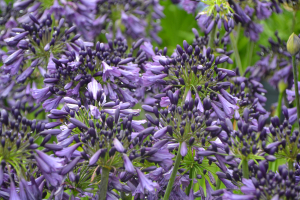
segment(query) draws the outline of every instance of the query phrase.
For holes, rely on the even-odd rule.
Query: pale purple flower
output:
[[[81,143],[77,143],[69,147],[65,148],[62,150],[55,152],[55,155],[61,157],[66,157],[69,161],[71,157],[73,152],[81,145]]]
[[[134,167],[132,163],[126,154],[123,154],[123,158],[125,169],[126,171],[130,173],[134,173],[135,171]]]
[[[43,109],[44,107],[45,111],[49,112],[51,110],[57,108],[62,98],[62,96],[56,96],[56,97],[51,99],[47,99],[43,104]]]
[[[101,114],[99,110],[96,106],[90,105],[89,106],[90,112],[92,116],[96,119],[100,119],[100,116]]]
[[[140,47],[140,49],[144,50],[149,57],[155,56],[155,53],[154,53],[152,44],[149,42],[144,42]]]
[[[120,77],[121,75],[121,73],[119,69],[118,68],[109,66],[106,62],[102,61],[103,72],[103,76],[102,77],[104,82],[106,82],[106,81],[109,77],[111,81],[114,82],[114,77]]]
[[[98,83],[93,77],[90,83],[89,82],[87,86],[89,93],[90,91],[93,95],[94,100],[97,100],[97,94],[98,90],[102,90],[103,89],[100,83]]]
[[[232,117],[234,113],[234,110],[238,110],[240,108],[236,105],[234,105],[228,102],[222,95],[218,94],[219,101],[222,103],[223,109],[226,114],[228,117]]]
[[[137,188],[133,193],[134,196],[137,193],[143,193],[144,195],[144,191],[147,190],[149,192],[153,192],[156,190],[154,189],[159,189],[159,185],[155,182],[153,182],[146,177],[137,167],[136,170],[139,181],[139,184]]]
[[[114,138],[113,142],[114,146],[118,152],[123,153],[125,150],[121,142],[116,138]]]
[[[31,90],[32,96],[34,99],[39,99],[45,96],[49,91],[49,87],[44,87],[46,88],[38,89],[33,89]]]
[[[159,80],[163,79],[169,75],[166,74],[162,74],[156,75],[151,72],[152,71],[147,71],[143,74],[142,78],[143,82],[143,86],[148,87],[152,85],[158,80]]]
[[[188,151],[186,142],[183,142],[181,145],[181,147],[180,152],[181,156],[185,156],[186,155]]]

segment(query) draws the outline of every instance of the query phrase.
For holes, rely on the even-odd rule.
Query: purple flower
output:
[[[245,33],[244,31],[245,36],[251,38],[249,39],[256,42],[259,38],[259,34],[263,31],[263,26],[259,24],[255,24],[254,22],[250,22],[246,28],[245,29]]]
[[[38,89],[33,89],[31,90],[32,96],[34,99],[39,99],[45,96],[49,91],[49,87],[44,87],[46,88]]]
[[[47,99],[43,104],[43,109],[44,107],[45,111],[49,112],[52,108],[53,109],[57,108],[62,98],[62,96],[56,96],[56,97],[51,99]]]
[[[89,93],[90,91],[93,95],[94,100],[97,100],[97,93],[98,91],[103,89],[100,83],[98,83],[93,77],[90,83],[89,82],[87,86]]]
[[[135,171],[134,167],[132,163],[126,154],[123,154],[123,158],[125,169],[126,171],[133,174]]]
[[[151,72],[152,71],[147,71],[143,74],[142,78],[143,84],[144,87],[148,87],[152,85],[158,80],[165,79],[163,78],[167,77],[167,74],[162,74],[156,75]]]
[[[97,107],[92,105],[89,105],[90,112],[92,116],[96,119],[100,119],[101,114]]]
[[[37,150],[35,150],[37,154],[37,156],[43,160],[50,168],[52,172],[56,172],[57,171],[63,167],[64,159],[58,158],[53,157],[48,155],[41,151]]]
[[[197,7],[198,2],[197,1],[189,0],[182,0],[181,3],[182,6],[185,11],[190,14],[190,13],[194,13]]]
[[[10,196],[9,200],[21,200],[18,194],[14,184],[14,181],[10,181]]]
[[[121,73],[119,69],[118,68],[109,66],[106,62],[102,61],[103,72],[103,76],[102,77],[104,82],[106,82],[106,81],[109,77],[111,81],[114,82],[114,77],[120,77],[121,75]]]
[[[262,2],[258,0],[254,2],[256,2],[256,15],[258,19],[262,20],[268,18],[272,13],[272,9],[271,11],[270,6],[273,4],[270,2]]]
[[[77,143],[69,147],[65,148],[62,150],[55,152],[55,155],[61,157],[65,157],[70,160],[71,157],[73,152],[81,145],[81,143]]]
[[[162,107],[166,107],[170,105],[171,103],[169,97],[162,97],[160,102],[160,106]]]
[[[146,177],[137,167],[136,170],[139,181],[139,184],[135,191],[133,193],[134,196],[136,193],[140,193],[144,194],[144,191],[147,190],[149,192],[153,192],[156,190],[154,189],[159,189],[159,185],[155,182],[153,182]]]
[[[118,152],[123,153],[125,150],[121,142],[116,138],[114,138],[113,142],[114,146]]]
[[[188,151],[186,142],[183,142],[181,145],[181,147],[180,152],[181,156],[185,156],[186,155]]]
[[[228,117],[232,117],[234,113],[234,110],[237,110],[239,107],[236,105],[234,105],[228,102],[222,95],[218,94],[219,101],[222,103],[223,109],[226,114]]]
[[[155,56],[155,53],[154,53],[152,44],[149,42],[144,42],[140,47],[140,49],[144,50],[149,57]]]

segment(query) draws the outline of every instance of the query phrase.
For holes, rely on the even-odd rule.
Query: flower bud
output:
[[[292,56],[299,52],[300,48],[300,38],[296,35],[293,33],[292,33],[287,42],[287,49],[288,51]]]

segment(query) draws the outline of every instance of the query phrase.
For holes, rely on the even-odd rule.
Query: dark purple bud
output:
[[[207,35],[211,32],[213,27],[214,27],[215,21],[216,20],[212,20],[208,26],[205,31],[205,35]]]
[[[40,132],[40,136],[41,134],[42,136],[50,134],[51,135],[57,135],[61,133],[62,131],[59,129],[51,129],[47,130]]]
[[[223,129],[221,127],[213,125],[214,126],[210,126],[205,129],[206,131],[213,132],[218,132],[221,130],[219,129]]]
[[[157,126],[159,125],[159,121],[158,120],[154,120],[152,116],[148,114],[145,114],[145,115],[147,119],[148,120],[153,124]]]
[[[74,104],[76,104],[77,106],[78,103],[79,102],[74,99],[69,97],[65,97],[63,98],[65,102],[65,103]]]
[[[288,118],[289,120],[288,108],[287,110],[286,106],[283,106],[282,108],[282,112],[287,120]]]
[[[45,78],[44,81],[44,83],[51,83],[49,84],[54,83],[56,83],[60,80],[56,78]]]
[[[199,151],[198,150],[197,155],[202,156],[208,156],[213,155],[216,153],[212,151]]]
[[[30,13],[29,16],[31,20],[35,23],[39,25],[40,24],[36,18]]]
[[[43,146],[44,145],[51,139],[52,135],[51,134],[47,134],[49,135],[45,135],[47,136],[45,137],[40,145]]]
[[[90,158],[89,163],[89,165],[94,165],[98,160],[100,156],[102,150],[100,149]]]
[[[62,124],[61,122],[50,122],[45,124],[45,128],[48,129],[56,127]]]
[[[59,151],[63,149],[63,147],[59,145],[55,144],[45,144],[44,147],[50,150],[55,151]]]
[[[261,115],[258,120],[258,131],[262,131],[262,130],[264,127],[266,123],[267,117],[262,115]]]
[[[276,157],[272,155],[269,155],[265,156],[265,158],[267,161],[274,162],[276,159]]]
[[[89,128],[85,125],[85,124],[78,120],[74,118],[70,118],[70,122],[72,123],[76,126],[80,128],[87,129]]]
[[[133,61],[135,59],[131,57],[124,59],[119,62],[118,65],[124,65],[128,63]]]
[[[183,45],[185,52],[188,52],[188,49],[189,45],[185,39],[183,42]]]
[[[143,109],[148,112],[153,112],[153,107],[152,107],[148,105],[142,105],[142,109]]]
[[[178,46],[176,47],[179,54],[182,55],[184,52],[181,46],[180,45],[176,45]]]
[[[115,123],[117,124],[119,120],[120,113],[120,109],[118,107],[115,111]]]
[[[56,115],[68,115],[69,113],[65,111],[56,109],[52,109],[50,112],[51,114]]]
[[[16,51],[6,58],[3,62],[4,64],[9,65],[16,61],[18,56],[24,51],[21,49],[20,49]]]
[[[71,33],[75,31],[76,27],[77,26],[72,26],[72,27],[68,29],[65,33],[66,35]]]
[[[203,102],[203,106],[205,110],[209,110],[211,107],[211,103],[210,99],[206,97],[207,98],[204,98]]]
[[[167,127],[165,127],[161,129],[154,133],[154,138],[160,138],[166,134],[167,132]]]
[[[134,44],[132,48],[133,48],[133,50],[139,47],[144,41],[144,39],[142,38],[140,39]]]

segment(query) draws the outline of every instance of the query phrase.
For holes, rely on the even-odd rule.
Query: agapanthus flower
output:
[[[62,110],[58,110],[54,109],[50,111],[53,116],[58,116],[64,118],[70,122],[66,127],[62,127],[63,131],[58,129],[59,133],[57,136],[59,144],[71,139],[77,143],[72,145],[71,143],[63,148],[55,152],[55,155],[70,160],[74,158],[68,165],[64,166],[61,173],[68,174],[76,167],[75,159],[79,156],[86,160],[88,164],[88,170],[97,171],[96,175],[94,174],[93,180],[98,180],[95,176],[99,175],[100,169],[104,174],[105,168],[117,170],[117,175],[124,172],[133,175],[140,169],[135,169],[133,162],[138,162],[146,159],[150,162],[162,162],[165,160],[151,160],[151,158],[157,157],[162,158],[154,153],[148,153],[151,143],[147,141],[146,136],[153,133],[153,129],[145,129],[141,126],[135,125],[141,123],[133,121],[133,116],[138,115],[140,110],[130,109],[130,103],[123,103],[118,100],[114,102],[107,99],[105,94],[97,82],[92,82],[90,86],[86,89],[90,94],[86,102],[89,106],[81,106],[79,102],[69,97],[64,98],[65,104]],[[125,185],[118,184],[118,178],[109,173],[108,185],[121,192],[123,191],[128,192]],[[134,137],[134,131],[140,131],[146,133],[141,137]],[[147,150],[140,148],[145,138]],[[93,113],[89,108],[97,109],[97,118]],[[96,98],[94,99],[93,91],[97,89]],[[84,150],[82,152],[76,151],[79,146]],[[142,188],[146,187],[149,191],[153,191],[148,187],[142,184]],[[165,157],[169,152],[161,152]],[[138,177],[143,177],[139,170]],[[77,109],[77,114],[73,111]],[[159,153],[160,149],[155,151]],[[173,158],[169,156],[170,161]],[[108,192],[112,192],[109,188]]]
[[[133,54],[133,49],[131,49],[132,53],[128,54],[126,52],[128,47],[125,39],[119,38],[113,41],[109,39],[108,44],[101,43],[97,42],[95,50],[89,47],[81,46],[81,50],[68,52],[69,58],[63,57],[59,59],[52,58],[56,69],[55,73],[48,73],[48,77],[44,79],[44,82],[50,90],[46,93],[46,88],[34,91],[34,97],[38,102],[46,100],[43,105],[45,109],[51,106],[55,108],[59,105],[54,103],[63,97],[67,96],[77,99],[79,96],[83,101],[85,95],[87,97],[91,96],[96,101],[98,90],[104,90],[106,99],[106,97],[112,100],[116,100],[119,99],[124,102],[128,102],[132,105],[136,104],[137,100],[134,96],[140,97],[133,91],[140,88],[140,77],[139,73],[140,69],[139,65],[143,63],[146,59],[145,53],[138,52],[136,58]],[[54,98],[51,99],[51,103],[43,97],[42,93],[51,94],[55,94]],[[138,43],[142,44],[140,39],[133,48],[137,48]],[[87,87],[89,91],[85,91]]]
[[[161,30],[159,21],[164,15],[162,12],[163,8],[159,3],[159,1],[148,2],[140,1],[133,3],[129,3],[122,1],[101,1],[97,0],[89,1],[81,1],[75,2],[59,0],[55,0],[51,2],[21,0],[14,3],[13,10],[19,14],[18,22],[22,23],[26,23],[30,22],[30,14],[39,22],[43,21],[48,15],[53,15],[57,19],[65,15],[68,24],[74,24],[78,27],[78,31],[83,35],[83,38],[89,41],[93,41],[102,31],[114,31],[112,27],[115,26],[120,26],[121,21],[125,24],[125,29],[124,34],[134,39],[137,39],[146,36],[156,41],[160,41],[160,38],[156,35]],[[122,34],[119,29],[111,34],[118,35]],[[146,28],[152,26],[152,31],[146,32]],[[146,19],[150,17],[150,22]],[[114,10],[114,13],[109,11]]]
[[[201,105],[204,97],[209,95],[212,100],[220,102],[224,96],[218,96],[219,92],[227,89],[230,85],[230,83],[225,81],[227,77],[233,77],[237,74],[234,71],[216,67],[222,63],[227,62],[231,63],[231,59],[226,55],[215,58],[213,54],[211,54],[211,48],[206,48],[204,46],[202,52],[198,45],[193,46],[184,41],[183,44],[183,48],[177,44],[176,53],[177,54],[170,58],[162,55],[152,55],[153,62],[147,62],[146,66],[149,65],[142,77],[144,86],[155,88],[163,88],[163,92],[167,92],[169,90],[176,90],[176,95],[179,100],[179,90],[183,96],[183,101],[188,100],[186,98],[192,94],[197,98],[199,110],[202,110]],[[161,99],[160,106],[167,106],[171,104],[173,97],[169,96],[165,93],[161,93],[154,96],[158,99]],[[217,103],[218,109],[223,116],[225,116],[224,109],[226,110],[229,104],[225,107],[221,104]],[[233,117],[233,112],[227,112],[227,117]],[[156,70],[159,65],[165,69],[160,71]],[[237,109],[237,101],[232,104],[235,104],[234,108]]]

